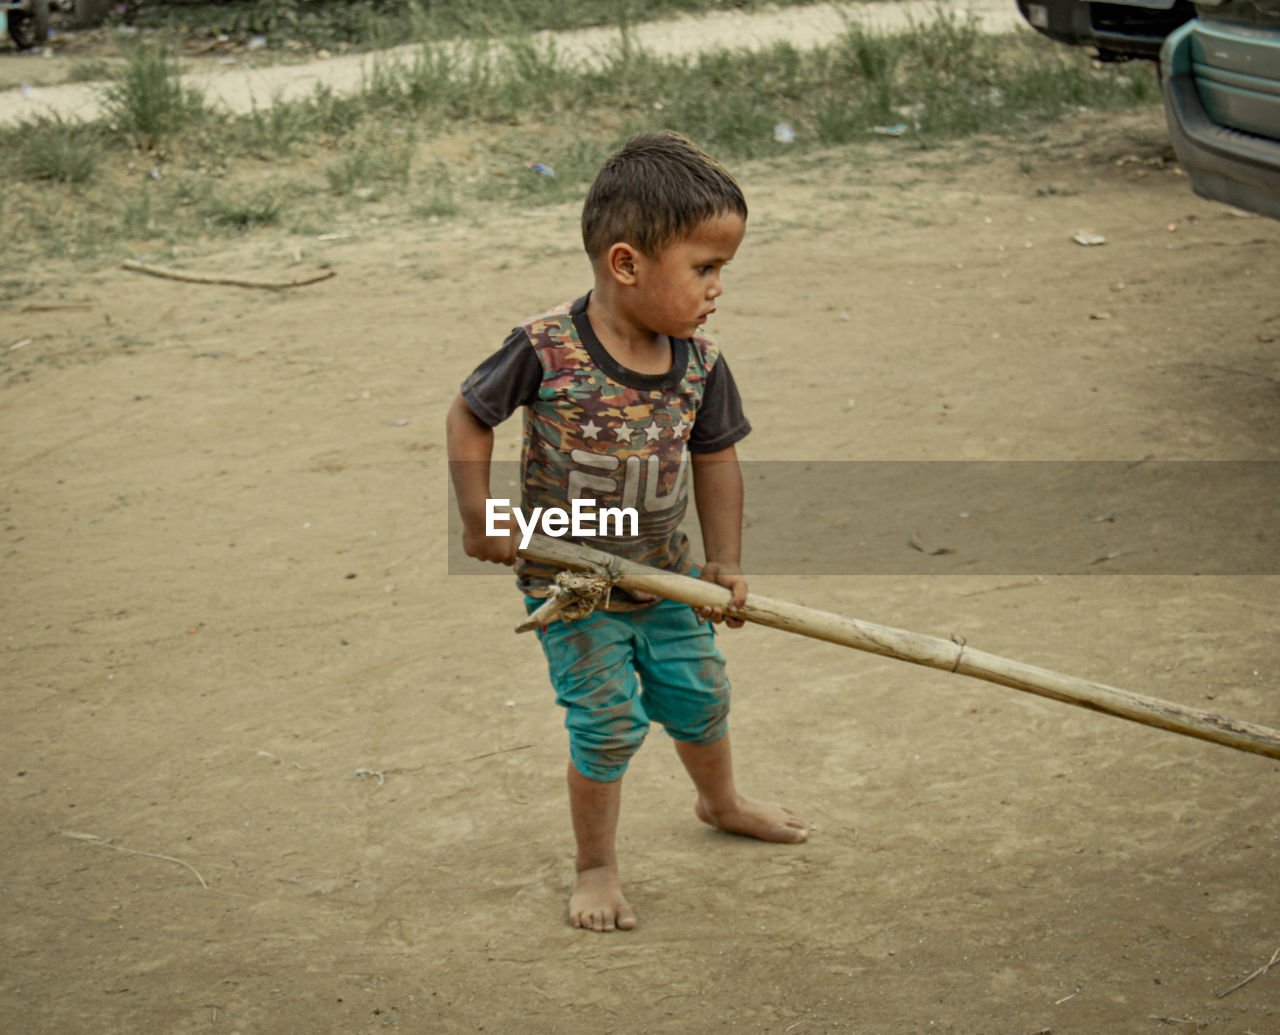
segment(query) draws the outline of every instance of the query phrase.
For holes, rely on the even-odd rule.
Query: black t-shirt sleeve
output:
[[[517,328],[508,337],[501,348],[478,366],[462,383],[461,393],[469,408],[480,421],[491,428],[498,425],[518,409],[535,401],[542,378],[541,364],[525,332]]]
[[[752,428],[744,413],[740,395],[726,360],[720,355],[708,376],[702,402],[690,436],[689,451],[695,453],[710,453],[725,449],[743,439]]]

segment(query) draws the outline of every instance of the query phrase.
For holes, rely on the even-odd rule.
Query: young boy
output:
[[[592,544],[636,561],[707,579],[731,590],[729,614],[613,590],[608,607],[572,623],[554,621],[539,633],[570,739],[569,800],[577,846],[576,877],[568,909],[573,926],[598,931],[634,928],[637,918],[621,892],[615,846],[623,772],[653,720],[665,726],[697,791],[695,814],[713,827],[776,842],[804,842],[809,830],[788,808],[744,798],[735,789],[727,725],[729,685],[709,620],[741,626],[731,613],[748,595],[739,562],[743,487],[734,444],[750,431],[732,376],[716,345],[699,332],[722,292],[721,274],[744,238],[747,207],[738,185],[718,164],[683,137],[671,132],[638,136],[605,163],[589,191],[582,216],[583,236],[595,280],[590,294],[518,326],[500,349],[465,380],[447,418],[449,457],[463,524],[464,549],[471,557],[515,566],[530,611],[546,596],[556,569],[517,558],[516,536],[489,536],[486,510],[493,427],[523,406],[522,513],[539,506],[569,510],[573,498],[593,497],[599,507],[631,508],[638,513],[638,535],[594,537]],[[686,508],[688,468],[707,556],[699,573],[679,525]]]

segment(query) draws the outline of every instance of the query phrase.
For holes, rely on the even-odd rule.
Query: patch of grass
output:
[[[396,106],[410,115],[418,117],[428,113],[443,114],[447,98],[454,92],[453,77],[454,63],[449,53],[441,48],[424,44],[412,64],[403,74],[400,95],[396,100]]]
[[[411,203],[410,211],[415,218],[430,221],[439,221],[457,216],[461,211],[461,207],[455,198],[450,195],[438,192],[432,192]]]
[[[855,84],[857,107],[864,122],[881,123],[892,117],[895,95],[899,90],[897,72],[905,48],[901,36],[879,36],[869,33],[857,26],[850,26],[836,46],[836,69],[845,69]]]
[[[139,147],[149,150],[155,149],[183,130],[208,117],[210,113],[201,94],[182,82],[180,65],[160,45],[142,44],[129,51],[125,68],[116,82],[106,93],[105,104],[112,127]]]
[[[551,43],[539,44],[527,38],[494,45],[484,41],[455,48],[425,44],[411,65],[379,65],[364,86],[369,107],[433,121],[471,119],[495,123],[515,123],[524,113],[536,111],[545,115],[564,109],[564,99],[580,77],[564,68]]]
[[[1085,54],[1071,48],[1041,48],[1040,61],[1023,63],[1009,72],[1002,83],[1008,106],[1024,113],[1027,117],[1045,120],[1057,119],[1079,108],[1110,110],[1156,103],[1160,97],[1159,80],[1145,62],[1135,62],[1136,67],[1125,66],[1094,68]]]
[[[245,192],[238,191],[212,194],[207,198],[201,208],[200,213],[206,225],[241,232],[263,227],[274,227],[280,224],[287,205],[287,192],[282,186],[269,185]]]
[[[317,131],[326,136],[336,138],[348,135],[356,129],[367,114],[366,99],[363,95],[339,96],[326,84],[319,84],[309,102],[313,117],[313,123]]]
[[[254,106],[250,114],[234,122],[235,145],[249,153],[264,159],[284,158],[291,155],[310,138],[315,135],[318,119],[316,110],[310,105],[283,101],[278,98],[265,108]]]
[[[0,305],[10,303],[35,293],[39,289],[40,285],[38,281],[20,277],[10,277],[0,278]]]
[[[104,59],[87,59],[71,65],[67,73],[67,79],[71,82],[87,82],[110,79],[113,73],[111,63]]]
[[[811,148],[879,141],[890,147],[928,149],[960,136],[1034,133],[1036,125],[1086,108],[1117,109],[1158,102],[1158,83],[1146,67],[1095,67],[1084,54],[1029,34],[987,37],[970,20],[944,12],[932,21],[894,35],[870,34],[854,25],[824,48],[802,51],[784,44],[758,52],[714,53],[673,62],[638,48],[629,36],[594,70],[571,65],[552,46],[527,39],[449,47],[425,43],[412,61],[371,61],[361,89],[347,97],[321,86],[309,99],[266,105],[239,119],[216,116],[178,79],[176,62],[157,47],[135,49],[109,98],[111,121],[92,130],[52,124],[42,133],[0,130],[0,173],[7,183],[41,180],[44,201],[25,190],[0,196],[8,246],[40,253],[92,254],[122,237],[175,239],[221,228],[242,232],[265,226],[336,228],[367,208],[334,204],[333,197],[378,201],[377,218],[445,219],[481,200],[551,205],[580,199],[603,157],[633,132],[666,127],[684,132],[725,162],[784,155],[794,164]],[[288,188],[261,185],[261,163],[289,159],[295,178]],[[794,143],[775,142],[774,126],[785,122],[794,128]],[[114,192],[106,201],[80,186],[91,179]],[[158,165],[164,178],[139,183],[139,177]],[[901,137],[877,136],[886,125],[902,125]],[[139,165],[136,147],[161,149]],[[535,162],[555,170],[554,178],[529,170]]]
[[[412,133],[405,129],[392,129],[389,133],[373,132],[353,141],[351,149],[337,160],[326,165],[324,172],[330,191],[341,196],[374,197],[378,192],[375,187],[402,189],[409,185],[416,141]]]
[[[119,225],[121,233],[130,238],[137,239],[146,239],[157,235],[159,231],[155,220],[152,187],[150,181],[143,181],[141,186],[120,195]]]
[[[11,132],[10,141],[21,139],[22,145],[15,150],[17,170],[24,178],[70,184],[82,184],[89,181],[103,159],[106,147],[100,126],[64,120],[61,116],[43,114],[25,120]]]
[[[866,117],[861,108],[849,104],[845,99],[837,97],[817,98],[811,108],[811,125],[815,140],[820,144],[827,146],[845,144],[862,137],[865,132]]]
[[[349,195],[358,190],[365,189],[362,185],[373,180],[370,170],[372,164],[371,157],[364,152],[358,151],[344,156],[337,161],[326,166],[325,173],[331,193],[339,195]]]
[[[419,171],[415,178],[415,191],[410,194],[410,212],[414,218],[434,222],[454,217],[461,213],[462,206],[457,197],[457,190],[447,166],[438,162]]]
[[[4,192],[4,224],[5,243],[11,247],[20,243],[29,243],[41,257],[59,258],[69,253],[70,238],[66,231],[66,208],[61,197],[51,192],[48,196],[25,192]]]

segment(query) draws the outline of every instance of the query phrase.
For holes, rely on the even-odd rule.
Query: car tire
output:
[[[10,37],[19,49],[30,49],[46,42],[49,36],[50,24],[50,7],[49,0],[32,0],[30,9],[25,11],[15,10],[10,13],[8,23]]]

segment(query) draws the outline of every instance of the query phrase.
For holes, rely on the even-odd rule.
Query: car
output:
[[[7,33],[17,48],[21,50],[30,49],[42,44],[48,39],[50,27],[50,0],[0,0],[0,37]]]
[[[1202,196],[1280,220],[1280,3],[1275,0],[1228,0],[1221,2],[1197,4],[1197,17],[1171,33],[1162,46],[1160,62],[1164,107],[1174,150],[1194,192]]]
[[[1017,0],[1019,10],[1030,26],[1042,34],[1061,43],[1094,48],[1100,61],[1120,61],[1139,58],[1157,61],[1162,43],[1168,34],[1195,16],[1195,8],[1190,0],[1117,0],[1105,3],[1082,0]]]

